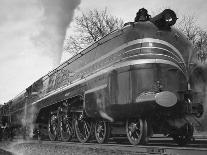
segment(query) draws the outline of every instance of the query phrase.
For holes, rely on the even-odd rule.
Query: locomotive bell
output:
[[[154,24],[160,29],[171,29],[169,28],[175,24],[177,19],[178,19],[175,13],[175,12],[170,9],[165,9],[163,12],[150,19],[150,21]]]

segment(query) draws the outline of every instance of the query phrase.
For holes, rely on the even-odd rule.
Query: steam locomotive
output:
[[[167,135],[173,138],[175,142],[181,145],[188,143],[193,137],[193,126],[191,121],[194,114],[198,115],[202,112],[193,106],[193,97],[189,81],[190,77],[189,70],[189,58],[193,48],[191,44],[182,33],[172,27],[176,23],[177,17],[173,10],[167,9],[153,18],[148,15],[147,11],[144,8],[139,10],[134,22],[126,23],[122,29],[114,31],[96,42],[35,82],[20,94],[11,100],[0,108],[0,115],[2,123],[7,125],[11,134],[21,130],[24,135],[34,134],[39,136],[48,135],[49,139],[53,141],[58,140],[65,141],[69,141],[73,138],[77,138],[82,143],[88,142],[91,138],[95,138],[98,143],[105,143],[108,139],[123,136],[127,137],[130,143],[134,145],[147,143],[150,136],[157,133]]]

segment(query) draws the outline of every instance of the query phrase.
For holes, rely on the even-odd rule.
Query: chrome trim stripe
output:
[[[121,63],[119,63],[118,67],[113,65],[113,69],[110,70],[112,70],[127,66],[132,65],[144,64],[157,63],[167,64],[172,65],[178,68],[182,71],[180,67],[176,64],[175,63],[168,60],[160,59],[140,59],[138,60],[134,60],[128,61]]]
[[[154,43],[154,42],[156,43],[160,43],[165,45],[169,47],[178,54],[184,63],[185,63],[185,62],[181,54],[178,49],[177,49],[171,44],[163,40],[151,38],[145,38],[144,37],[143,42],[150,42]]]
[[[148,53],[144,54],[140,54],[129,56],[124,58],[124,59],[122,60],[127,59],[131,57],[134,58],[132,57],[141,56],[161,56],[166,57],[175,61],[178,63],[179,63],[176,59],[168,55],[160,54],[151,53]],[[185,71],[186,73],[187,71],[184,67],[182,70],[183,65],[182,68],[180,65],[179,68],[185,75]]]
[[[125,48],[136,44],[143,43],[148,43],[146,42],[153,43],[159,43],[167,46],[174,50],[180,57],[184,64],[185,64],[185,62],[181,54],[174,46],[167,42],[159,39],[149,38],[142,38],[144,39],[139,39],[128,42],[118,47],[104,55],[94,61],[90,63],[89,63],[81,68],[75,71],[75,73],[77,73],[85,69],[85,68],[89,68],[88,67],[93,65],[98,62],[112,55],[113,54],[114,54]]]
[[[127,66],[132,65],[142,64],[157,63],[167,64],[172,65],[178,68],[182,71],[182,70],[178,65],[173,62],[167,60],[161,59],[140,59],[138,60],[134,60],[128,61],[117,63],[107,68],[103,69],[101,69],[95,73],[87,77],[76,82],[64,87],[61,87],[53,91],[52,91],[44,97],[40,99],[35,102],[32,103],[32,105],[33,105],[51,96],[64,91],[73,87],[77,85],[90,80],[98,76],[113,70],[116,69]]]
[[[86,93],[84,94],[86,94],[97,91],[103,89],[107,87],[107,84],[106,84],[99,86],[88,90],[84,92]]]
[[[138,54],[142,56],[143,56],[147,55],[146,56],[148,55],[161,56],[167,57],[171,59],[172,59],[178,63],[179,63],[176,59],[168,55],[162,54],[157,54],[151,53],[148,53],[144,54]]]
[[[177,58],[179,61],[181,59],[181,62],[178,63],[184,63],[186,62],[182,62],[182,58],[179,57],[173,53],[173,52],[168,50],[164,48],[158,47],[152,46],[154,47],[144,47],[136,48],[129,50],[125,52],[124,51],[124,55],[126,53],[128,53],[135,50],[148,49],[159,49],[167,52],[171,54]]]

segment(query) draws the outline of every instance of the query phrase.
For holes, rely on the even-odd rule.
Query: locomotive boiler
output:
[[[157,133],[164,134],[170,136],[179,144],[185,144],[191,140],[193,135],[193,127],[189,118],[192,117],[192,100],[189,81],[189,56],[192,51],[192,45],[181,32],[172,27],[175,23],[177,19],[176,15],[171,9],[166,9],[160,14],[152,18],[147,14],[147,10],[143,8],[138,12],[134,22],[126,23],[122,29],[112,32],[68,60],[52,71],[35,82],[23,92],[1,108],[1,116],[8,117],[8,122],[12,128],[28,128],[29,126],[41,136],[45,131],[51,140],[56,140],[69,141],[73,138],[77,138],[82,143],[87,142],[91,137],[95,137],[98,143],[106,143],[109,137],[126,136],[131,144],[146,144],[150,136]],[[5,110],[6,106],[10,107]]]

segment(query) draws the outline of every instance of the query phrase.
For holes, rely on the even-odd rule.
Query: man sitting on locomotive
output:
[[[2,116],[0,126],[0,140],[2,140],[2,137],[4,136],[6,129],[7,131],[8,123],[8,117],[6,116]]]
[[[135,22],[144,21],[148,21],[151,17],[148,13],[148,11],[144,8],[140,9],[138,10],[140,11],[138,11],[134,20]]]

